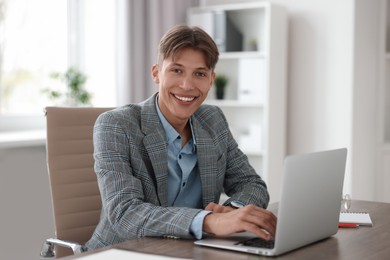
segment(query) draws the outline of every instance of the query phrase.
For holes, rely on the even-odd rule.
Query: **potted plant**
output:
[[[51,100],[61,100],[62,104],[74,106],[87,105],[91,105],[91,101],[92,95],[86,90],[84,86],[87,79],[86,75],[76,68],[74,67],[69,67],[65,73],[60,73],[56,72],[51,74],[50,76],[52,79],[59,80],[65,84],[65,90],[55,90],[47,88],[42,91],[47,94]]]
[[[252,38],[249,40],[248,51],[257,51],[258,49],[257,39],[256,38]]]
[[[223,99],[224,97],[225,92],[225,88],[228,82],[228,79],[226,75],[220,74],[222,75],[217,75],[214,82],[215,87],[216,91],[216,98],[219,99]]]

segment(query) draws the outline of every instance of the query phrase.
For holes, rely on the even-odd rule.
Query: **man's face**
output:
[[[215,73],[207,67],[205,58],[202,52],[190,48],[186,48],[178,52],[174,60],[170,57],[162,61],[159,65],[155,64],[152,68],[152,73],[153,81],[159,85],[159,96],[158,103],[161,111],[169,122],[173,125],[185,123],[188,119],[200,106],[206,98],[215,78]]]

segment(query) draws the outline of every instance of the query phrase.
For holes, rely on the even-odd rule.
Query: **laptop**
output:
[[[296,155],[292,155],[285,158],[284,165],[284,171],[281,194],[281,199],[279,203],[277,216],[278,220],[276,230],[275,239],[271,242],[263,240],[248,232],[238,233],[231,236],[222,238],[210,237],[195,241],[196,245],[232,250],[267,256],[276,256],[296,249],[337,234],[343,186],[347,152],[346,148],[339,149]]]

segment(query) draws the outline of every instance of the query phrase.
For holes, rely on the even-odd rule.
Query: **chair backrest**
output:
[[[96,177],[94,170],[93,147],[93,126],[98,116],[102,113],[113,108],[98,108],[82,107],[78,108],[62,107],[46,107],[47,151],[47,163],[49,176],[55,227],[55,234],[58,239],[76,242],[83,244],[89,240],[95,228],[98,223],[101,209],[101,200]],[[59,257],[72,254],[71,249],[60,247],[56,247],[56,256]]]

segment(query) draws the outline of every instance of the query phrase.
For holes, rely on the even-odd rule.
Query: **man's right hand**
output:
[[[225,206],[211,202],[206,206],[205,210],[212,211],[214,213],[226,213],[235,210],[235,209],[229,206]]]
[[[226,208],[230,208],[229,210],[220,208],[215,206],[208,209],[214,212],[205,217],[203,224],[203,231],[218,236],[225,236],[240,232],[250,232],[266,240],[271,240],[275,235],[277,218],[273,213],[265,209],[252,205],[248,205],[242,208],[234,209],[228,207],[220,206]]]

